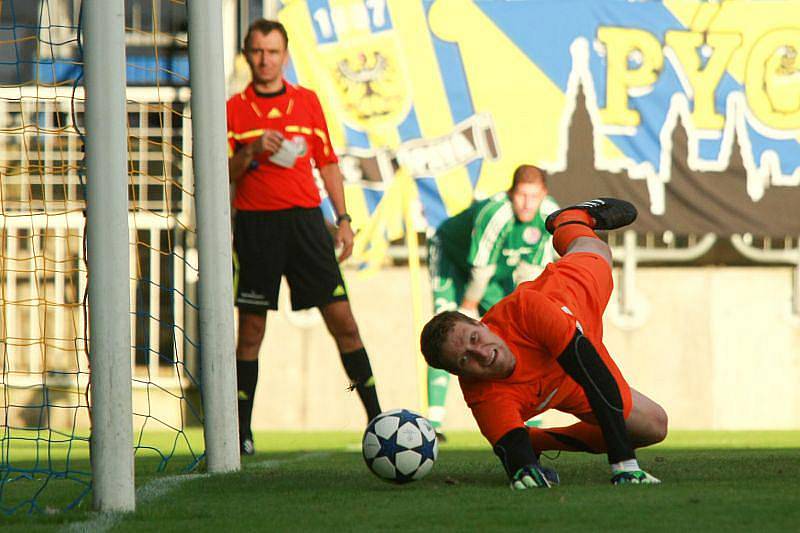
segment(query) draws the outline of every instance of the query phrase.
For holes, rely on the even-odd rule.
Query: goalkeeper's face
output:
[[[496,334],[481,322],[472,320],[468,321],[457,321],[451,330],[442,346],[442,361],[450,372],[459,376],[475,379],[486,380],[504,379],[512,374],[516,364],[516,358],[501,337]]]

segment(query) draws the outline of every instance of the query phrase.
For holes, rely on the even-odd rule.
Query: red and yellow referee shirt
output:
[[[251,84],[242,92],[231,97],[227,103],[228,154],[230,158],[242,146],[254,141],[268,129],[281,131],[286,139],[305,147],[292,168],[284,168],[270,162],[268,152],[257,156],[254,164],[237,183],[233,207],[239,210],[254,210],[269,211],[299,207],[312,208],[320,205],[321,199],[312,174],[312,162],[318,168],[338,161],[330,143],[327,125],[318,97],[313,91],[284,81],[285,93],[268,97],[259,97]]]

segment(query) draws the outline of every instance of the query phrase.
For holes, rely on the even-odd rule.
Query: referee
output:
[[[281,277],[286,276],[290,288],[292,309],[319,308],[329,331],[335,340],[344,368],[370,419],[381,412],[370,362],[353,315],[335,253],[334,242],[326,228],[320,208],[321,199],[312,172],[312,164],[318,169],[329,197],[337,213],[335,244],[342,247],[338,261],[346,259],[352,253],[353,233],[345,206],[342,175],[329,138],[327,125],[317,96],[313,91],[286,81],[282,72],[289,59],[287,32],[280,22],[259,19],[250,26],[244,42],[244,53],[252,74],[252,83],[242,92],[233,96],[227,103],[227,119],[230,177],[236,188],[233,206],[237,211],[234,228],[234,247],[239,267],[235,301],[239,311],[237,359],[240,447],[242,454],[253,455],[255,451],[250,424],[258,373],[258,355],[265,331],[267,310],[276,310]]]

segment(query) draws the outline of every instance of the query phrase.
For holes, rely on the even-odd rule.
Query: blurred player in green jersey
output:
[[[512,292],[518,283],[534,279],[554,257],[551,236],[545,229],[545,218],[559,207],[548,194],[545,172],[533,165],[521,165],[514,172],[511,188],[507,191],[474,203],[464,211],[444,221],[429,242],[429,266],[434,302],[434,314],[449,310],[458,310],[466,315],[477,319],[498,301]],[[428,368],[428,417],[443,441],[442,425],[446,414],[445,403],[450,374],[443,370]]]

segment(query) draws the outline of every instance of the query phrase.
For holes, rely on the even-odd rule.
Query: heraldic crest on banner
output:
[[[405,119],[411,107],[411,96],[406,73],[402,61],[402,53],[391,31],[386,31],[379,34],[369,34],[350,40],[347,44],[335,43],[321,47],[326,70],[329,75],[337,100],[336,105],[339,109],[346,124],[353,129],[366,132],[387,127],[396,127]]]

